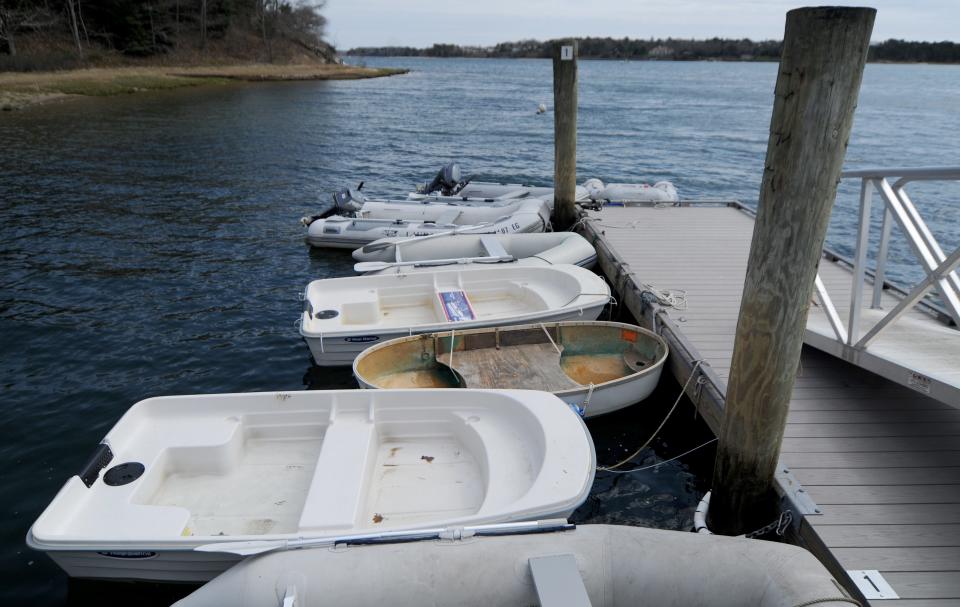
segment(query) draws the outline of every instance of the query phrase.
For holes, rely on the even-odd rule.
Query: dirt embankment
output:
[[[0,72],[0,111],[10,111],[72,96],[108,96],[204,85],[214,85],[234,81],[261,82],[276,81],[363,79],[403,74],[409,70],[386,68],[371,68],[334,64],[254,64],[179,67],[171,66],[120,67],[95,68],[47,72]]]

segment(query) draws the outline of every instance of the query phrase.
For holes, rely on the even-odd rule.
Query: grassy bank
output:
[[[167,66],[95,68],[49,72],[0,72],[0,110],[9,111],[72,96],[107,96],[206,85],[215,85],[235,81],[259,82],[276,81],[363,79],[407,73],[407,69],[371,68],[330,64],[244,64],[236,65],[173,67]]]

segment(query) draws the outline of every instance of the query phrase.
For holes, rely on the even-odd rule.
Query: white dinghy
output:
[[[585,188],[589,191],[591,200],[600,203],[626,204],[637,203],[670,203],[679,201],[679,195],[674,185],[668,181],[657,182],[652,185],[644,183],[615,183],[605,184],[598,179],[589,179],[584,184]]]
[[[571,530],[549,531],[559,527],[544,525],[539,529],[459,529],[442,530],[420,541],[379,545],[347,542],[310,549],[275,552],[246,560],[177,603],[175,607],[196,607],[289,605],[312,607],[335,605],[389,605],[398,607],[428,605],[466,606],[631,607],[648,604],[660,607],[788,607],[814,604],[818,607],[849,607],[856,604],[818,560],[803,548],[771,542],[615,525],[584,525]]]
[[[46,552],[73,577],[205,582],[229,567],[245,554],[297,545],[314,539],[360,534],[374,535],[433,526],[468,525],[568,516],[589,494],[596,460],[590,436],[579,417],[551,394],[522,391],[359,391],[353,390],[162,397],[145,400],[133,406],[109,432],[85,469],[68,481],[30,530],[27,545]]]
[[[361,353],[353,363],[354,375],[362,388],[506,388],[544,390],[553,393],[587,417],[613,412],[644,400],[656,387],[669,351],[666,342],[655,333],[634,325],[597,321],[567,321],[563,322],[464,330],[399,338],[372,346]]]
[[[533,266],[568,264],[589,268],[595,264],[597,258],[595,248],[581,236],[572,232],[552,232],[532,234],[498,234],[478,235],[466,234],[442,235],[409,239],[399,238],[381,239],[355,250],[352,257],[361,263],[355,266],[355,271],[368,273],[381,272],[396,272],[428,269],[432,267],[462,263],[491,263],[514,262],[518,265]]]
[[[404,274],[391,274],[315,280],[306,287],[300,329],[318,366],[350,365],[358,354],[372,343],[414,334],[572,319],[595,320],[610,299],[610,290],[603,278],[585,269],[570,265],[535,267],[505,265],[496,267],[482,266],[464,266],[452,269]]]
[[[531,199],[500,206],[421,205],[369,202],[354,217],[334,216],[312,220],[308,223],[307,242],[314,247],[357,248],[381,238],[396,237],[407,238],[434,234],[460,232],[484,234],[488,233],[505,234],[544,231],[549,224],[550,212],[545,202],[539,199]]]
[[[505,201],[529,197],[539,197],[547,201],[551,211],[554,205],[554,188],[513,183],[484,182],[462,179],[459,165],[451,163],[444,166],[430,182],[418,185],[416,191],[408,194],[408,200],[431,203],[456,202],[464,204],[501,204]],[[574,200],[580,203],[612,203],[616,204],[677,202],[679,197],[674,185],[668,181],[660,181],[651,185],[644,183],[618,183],[604,184],[600,179],[587,179],[582,185],[576,186]]]

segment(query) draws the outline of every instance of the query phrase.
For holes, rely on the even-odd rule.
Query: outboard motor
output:
[[[422,193],[429,194],[438,191],[444,196],[450,196],[454,195],[462,189],[470,180],[461,180],[461,172],[458,163],[447,163],[438,173],[431,182],[425,185],[422,189]]]
[[[347,213],[353,213],[361,209],[366,199],[364,195],[359,191],[362,186],[362,181],[360,185],[356,190],[348,188],[344,188],[338,191],[333,194],[334,209],[338,214]]]
[[[360,210],[367,198],[360,192],[365,182],[360,182],[356,189],[344,188],[338,191],[333,194],[333,205],[321,214],[301,218],[301,222],[304,226],[308,226],[314,221],[318,219],[323,219],[335,215],[350,215]]]

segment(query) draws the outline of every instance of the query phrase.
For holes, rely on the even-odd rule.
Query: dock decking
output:
[[[906,607],[960,605],[960,410],[919,392],[930,384],[917,384],[910,368],[921,368],[921,378],[931,376],[944,386],[960,383],[960,334],[931,315],[913,309],[870,345],[871,354],[888,363],[895,382],[811,347],[805,346],[790,408],[781,457],[780,485],[794,509],[803,514],[798,531],[801,538],[861,600],[865,599],[845,572],[857,570],[878,570],[900,598],[889,604]],[[698,381],[690,383],[689,394],[715,433],[719,430],[753,226],[752,214],[737,205],[607,207],[583,221],[581,231],[597,248],[601,266],[613,283],[621,304],[667,339],[672,348],[671,369],[684,382],[700,360]],[[840,314],[848,308],[853,277],[849,266],[824,257],[819,272]],[[811,307],[806,341],[821,346],[834,333],[821,306]],[[659,305],[649,290],[685,290],[687,307],[681,310]],[[881,303],[886,310],[896,305],[895,295],[885,292]],[[876,313],[864,307],[864,320]]]

